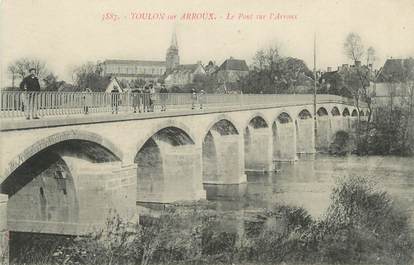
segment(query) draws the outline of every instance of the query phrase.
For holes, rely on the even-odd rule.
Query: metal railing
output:
[[[183,93],[168,93],[164,94],[132,93],[78,92],[30,92],[0,91],[0,97],[1,110],[0,113],[0,118],[30,117],[61,116],[78,114],[101,113],[139,112],[148,112],[157,111],[164,106],[168,109],[187,109],[203,107],[204,108],[209,108],[231,106],[280,106],[296,104],[313,104],[313,95],[301,94],[294,95],[290,94],[200,94],[196,95]],[[353,105],[353,100],[333,95],[318,95],[317,98],[318,103],[329,103],[329,102]]]

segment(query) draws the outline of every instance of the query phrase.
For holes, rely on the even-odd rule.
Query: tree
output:
[[[366,55],[367,63],[367,65],[372,64],[375,62],[376,58],[376,53],[375,49],[371,46],[367,49]]]
[[[72,78],[76,86],[83,90],[84,89],[92,86],[98,82],[102,79],[101,73],[101,69],[99,65],[91,62],[88,62],[76,68],[73,72]]]
[[[12,78],[12,88],[16,87],[15,86],[15,81],[17,77],[18,70],[16,66],[17,65],[12,65],[14,64],[10,65],[9,64],[8,71],[11,74]]]
[[[344,43],[344,50],[345,54],[347,57],[355,62],[360,61],[364,54],[364,46],[363,46],[361,38],[357,33],[352,32],[350,33],[349,33]]]
[[[146,82],[144,79],[140,79],[138,78],[131,81],[131,86],[135,88],[143,88],[145,86]]]
[[[29,74],[29,69],[34,68],[35,68],[37,74],[39,78],[39,80],[43,80],[45,77],[51,73],[46,67],[46,63],[43,61],[38,59],[32,58],[22,58],[15,61],[8,66],[8,71],[12,76],[12,85],[14,88],[16,78],[20,79],[18,80],[23,80],[24,77]]]
[[[344,78],[344,83],[354,97],[356,109],[360,112],[360,100],[364,101],[368,106],[369,112],[368,121],[364,129],[361,128],[361,123],[360,116],[358,116],[357,125],[357,132],[356,136],[358,149],[367,145],[369,131],[372,111],[371,96],[369,90],[370,82],[372,78],[370,69],[366,66],[362,66],[360,61],[366,54],[367,62],[375,60],[375,51],[373,47],[369,47],[365,52],[361,37],[357,33],[351,32],[346,38],[343,46],[345,55],[350,59],[353,60],[355,65],[348,70]]]
[[[306,65],[303,60],[291,57],[283,57],[280,55],[279,46],[276,46],[265,49],[258,50],[253,58],[252,71],[250,71],[248,75],[240,79],[239,84],[244,94],[245,93],[288,93],[291,91],[295,92],[297,87],[303,81],[303,77],[307,77],[312,78],[312,74]]]
[[[54,73],[49,73],[44,79],[43,77],[44,86],[44,90],[49,91],[58,91],[60,85],[64,83],[64,81],[58,81],[58,76],[53,74]]]

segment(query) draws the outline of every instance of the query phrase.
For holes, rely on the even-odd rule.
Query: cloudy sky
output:
[[[375,66],[379,68],[386,58],[392,57],[397,58],[414,56],[414,0],[316,0],[312,1],[302,0],[257,0],[253,1],[229,0],[180,0],[176,1],[168,0],[77,0],[67,1],[45,0],[2,0],[0,14],[0,48],[1,86],[10,84],[6,69],[10,62],[22,57],[34,57],[46,61],[49,69],[53,70],[61,79],[71,82],[71,72],[75,66],[85,62],[109,59],[145,59],[164,60],[166,50],[169,46],[172,30],[176,28],[180,52],[181,63],[214,60],[218,63],[231,56],[245,59],[249,62],[257,49],[268,47],[277,43],[284,55],[304,59],[311,69],[313,64],[313,37],[315,32],[317,37],[317,67],[324,69],[328,66],[335,67],[340,64],[349,62],[343,54],[343,41],[349,32],[357,32],[361,36],[366,47],[372,46],[376,49],[378,58]],[[193,13],[213,13],[215,20],[181,20],[182,14]],[[137,16],[145,13],[165,19],[131,19],[132,12]],[[117,15],[117,21],[102,19],[105,13]],[[229,13],[234,16],[232,20],[226,19]],[[288,15],[291,19],[279,19]],[[262,21],[258,16],[265,17]]]

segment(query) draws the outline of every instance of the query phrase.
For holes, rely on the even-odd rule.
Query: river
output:
[[[294,163],[275,163],[276,171],[271,173],[247,172],[247,183],[243,185],[205,185],[208,200],[215,201],[221,210],[231,210],[254,211],[263,208],[269,208],[274,204],[302,206],[316,219],[322,216],[329,204],[329,196],[338,178],[345,176],[365,176],[374,181],[379,189],[387,191],[398,205],[407,211],[411,218],[410,222],[414,231],[414,158],[370,156],[361,157],[352,155],[339,157],[318,154],[313,156],[302,156]]]

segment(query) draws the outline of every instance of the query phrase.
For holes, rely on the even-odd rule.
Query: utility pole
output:
[[[317,133],[317,122],[316,97],[317,92],[316,69],[316,31],[314,34],[314,52],[313,50],[314,56],[314,64],[313,68],[314,82],[314,87],[313,104],[313,108],[314,126],[314,137],[316,137]]]

